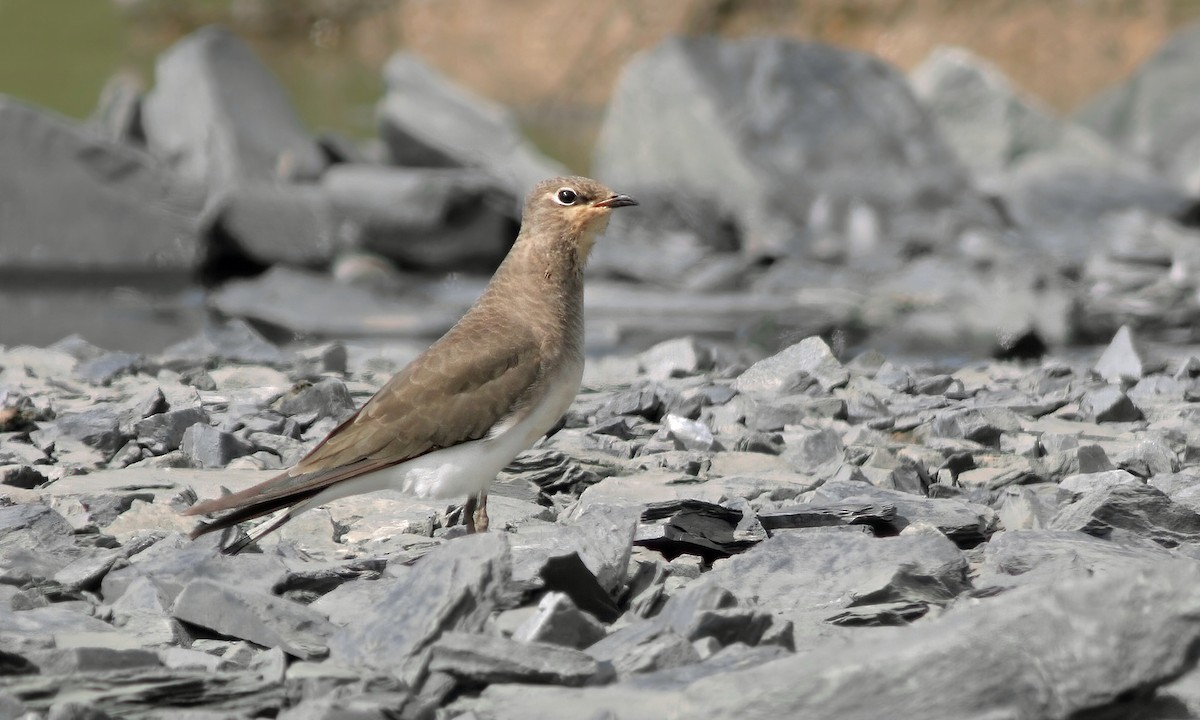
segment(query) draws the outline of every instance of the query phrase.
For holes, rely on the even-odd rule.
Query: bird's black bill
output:
[[[618,207],[635,206],[640,204],[630,196],[617,194],[601,201],[595,203],[596,207],[614,208]]]

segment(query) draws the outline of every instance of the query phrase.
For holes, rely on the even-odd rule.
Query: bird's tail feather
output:
[[[210,521],[198,523],[189,536],[194,539],[208,533],[228,528],[246,521],[261,517],[285,508],[290,508],[320,493],[320,487],[310,491],[272,499],[238,508]],[[225,554],[235,554],[257,540],[286,523],[292,517],[292,513],[284,513],[277,518],[254,529],[247,538],[242,539],[223,549]]]

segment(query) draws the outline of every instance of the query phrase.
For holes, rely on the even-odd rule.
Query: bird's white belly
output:
[[[306,507],[316,506],[342,497],[379,490],[390,489],[425,498],[459,498],[476,494],[487,488],[501,470],[518,454],[529,447],[555,424],[574,400],[582,378],[583,366],[581,362],[564,368],[556,382],[551,383],[551,389],[536,407],[514,419],[503,421],[484,438],[431,452],[400,464],[338,483],[326,489],[306,503]]]

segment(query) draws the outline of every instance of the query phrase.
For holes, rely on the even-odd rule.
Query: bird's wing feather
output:
[[[290,470],[244,491],[196,504],[186,512],[190,515],[205,514],[249,504],[267,504],[288,496],[306,497],[334,483],[394,465],[430,451],[485,437],[494,425],[523,409],[534,387],[544,375],[539,345],[528,331],[494,328],[470,330],[471,347],[450,341],[462,327],[457,327],[395,376],[351,417],[341,424]]]

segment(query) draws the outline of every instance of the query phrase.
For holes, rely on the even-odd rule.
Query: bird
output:
[[[574,176],[541,181],[525,198],[518,237],[479,298],[450,330],[388,381],[350,417],[340,424],[291,468],[248,489],[192,504],[183,514],[193,516],[223,513],[194,527],[192,538],[276,513],[222,551],[234,555],[303,512],[339,498],[386,489],[429,498],[466,497],[463,514],[468,533],[488,530],[487,489],[500,470],[554,427],[576,397],[583,376],[583,271],[595,241],[606,229],[613,209],[637,205],[637,201],[589,178]]]

